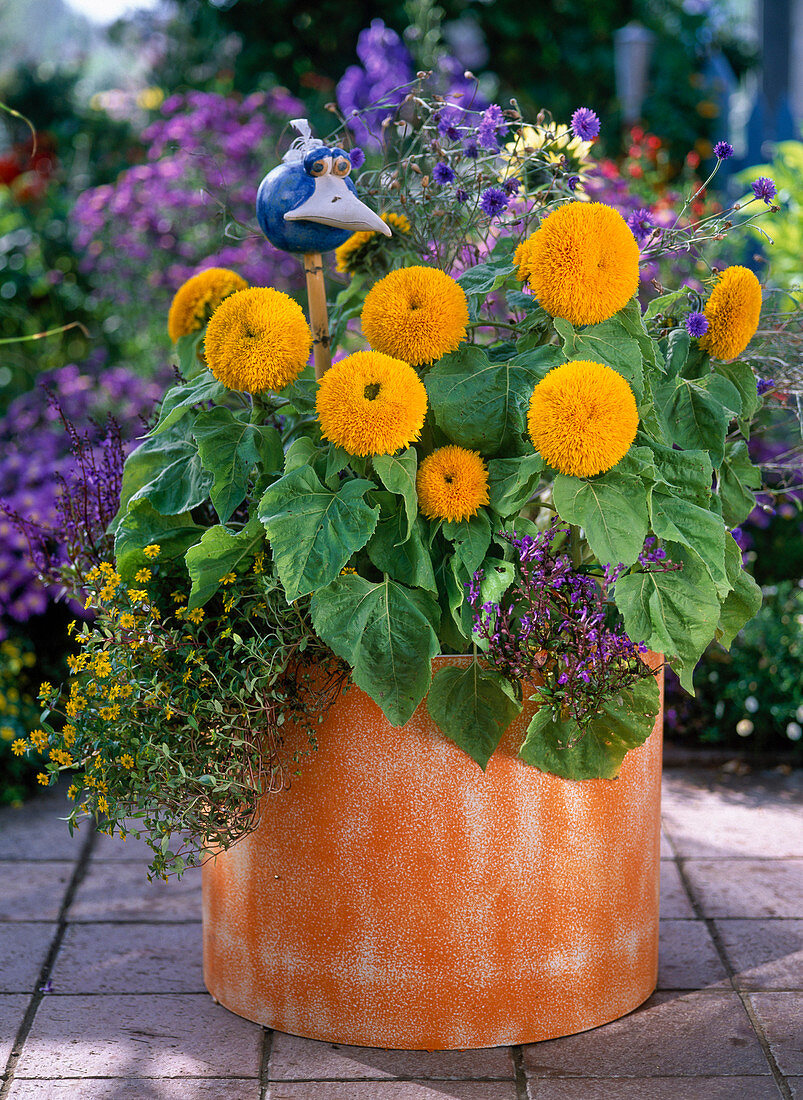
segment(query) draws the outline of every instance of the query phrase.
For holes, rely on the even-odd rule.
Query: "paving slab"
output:
[[[69,924],[51,976],[55,994],[166,993],[205,993],[202,966],[202,939],[201,924],[182,924],[77,923]]]
[[[801,855],[800,837],[803,827],[803,775],[795,773],[787,777],[776,772],[756,773],[741,777],[708,771],[697,773],[685,770],[665,772],[662,789],[662,824],[679,856],[711,859],[758,858],[782,859]]]
[[[514,1070],[510,1049],[503,1047],[463,1051],[407,1051],[357,1047],[322,1042],[274,1032],[268,1073],[270,1080],[383,1079],[398,1077],[429,1079],[514,1078]]]
[[[704,916],[718,918],[764,918],[771,917],[796,918],[803,912],[803,860],[780,860],[688,860],[684,862],[683,870],[695,898]]]
[[[113,1079],[72,1078],[53,1080],[15,1080],[8,1095],[8,1100],[260,1100],[260,1084],[257,1079],[237,1078],[209,1079],[190,1079],[183,1077],[178,1079],[149,1080],[141,1078],[125,1080]]]
[[[0,921],[53,921],[58,918],[61,906],[75,867],[75,863],[64,861],[15,861],[0,863]]]
[[[93,848],[92,861],[131,862],[138,862],[147,866],[154,854],[144,840],[129,836],[124,840],[117,836],[109,836],[105,834],[98,834]]]
[[[735,973],[734,981],[739,989],[763,991],[803,990],[803,920],[732,920],[722,919],[714,922],[729,962]]]
[[[715,1074],[719,1076],[748,1076],[769,1074],[769,1068],[745,1010],[737,993],[692,992],[682,994],[660,993],[654,995],[639,1009],[619,1020],[579,1035],[527,1045],[523,1048],[525,1069],[528,1077],[697,1077]]]
[[[79,887],[67,915],[68,921],[199,921],[201,914],[201,877],[199,871],[189,870],[181,880],[148,882],[145,873],[145,865],[140,862],[106,862],[93,860],[86,875]]]
[[[677,864],[668,860],[661,860],[660,865],[660,918],[683,919],[693,919],[695,914],[679,872]]]
[[[58,925],[50,923],[34,923],[13,921],[8,923],[0,923],[0,993],[33,993]]]
[[[673,858],[674,854],[667,836],[662,829],[660,836],[660,859],[666,859]]]
[[[17,1066],[16,1075],[21,1078],[92,1077],[109,1076],[126,1080],[138,1077],[258,1077],[261,1057],[262,1029],[228,1012],[206,995],[167,995],[162,996],[136,995],[106,996],[51,996],[41,1002]]]
[[[698,990],[707,987],[731,988],[728,976],[706,926],[702,921],[678,920],[661,920],[659,930],[659,962],[658,989]]]
[[[457,1081],[439,1082],[405,1080],[376,1082],[359,1081],[339,1082],[272,1083],[269,1087],[266,1100],[517,1100],[515,1082]]]
[[[28,995],[0,995],[0,1074],[2,1073],[12,1049],[17,1033],[25,1015],[30,999]]]
[[[803,1100],[803,1076],[798,1077],[788,1077],[788,1083],[791,1092],[792,1100]]]
[[[772,1053],[782,1074],[792,1076],[803,1075],[803,1015],[800,995],[791,992],[748,993],[749,1000],[764,1031]]]
[[[66,799],[65,788],[55,787],[33,798],[20,807],[0,807],[0,860],[78,860],[89,831],[88,824],[81,825],[71,838],[66,823],[60,819],[66,816],[72,804]]]
[[[531,1080],[528,1084],[528,1100],[779,1100],[779,1092],[772,1077],[738,1077],[718,1078],[710,1077],[682,1077],[650,1078],[646,1089],[644,1079],[597,1079]]]

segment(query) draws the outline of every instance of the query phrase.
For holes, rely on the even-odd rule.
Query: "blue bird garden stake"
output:
[[[258,190],[256,208],[260,228],[270,243],[280,250],[302,254],[307,286],[316,378],[320,379],[331,364],[331,354],[322,253],[336,249],[354,232],[364,230],[391,235],[389,226],[361,201],[349,176],[352,167],[347,151],[338,147],[328,147],[319,139],[313,137],[307,119],[295,119],[290,123],[299,133],[280,164],[265,176]]]

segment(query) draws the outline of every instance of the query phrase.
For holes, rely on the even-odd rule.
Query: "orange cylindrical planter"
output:
[[[367,1046],[428,1050],[518,1044],[571,1034],[614,1020],[641,1004],[655,988],[657,967],[661,717],[645,745],[627,754],[618,780],[567,781],[520,763],[515,754],[535,708],[528,703],[484,772],[439,732],[422,704],[404,728],[393,729],[369,697],[353,686],[337,699],[318,731],[318,746],[287,791],[266,797],[258,830],[206,862],[203,870],[204,970],[207,989],[228,1009],[255,1022],[303,1037]],[[462,663],[467,658],[439,657],[433,665]]]

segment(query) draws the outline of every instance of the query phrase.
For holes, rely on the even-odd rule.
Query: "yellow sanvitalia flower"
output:
[[[560,207],[550,214],[530,237],[518,246],[514,257],[520,279],[527,282],[542,307],[553,316],[564,318],[576,325],[595,324],[608,319],[625,306],[638,289],[639,275],[639,249],[631,230],[620,214],[612,208],[600,203],[572,202]]]
[[[281,390],[297,377],[307,363],[312,345],[312,335],[300,306],[289,296],[272,288],[251,288],[231,294],[216,309],[209,322],[204,341],[207,364],[215,377],[230,389],[258,393],[266,389]]]
[[[722,360],[733,359],[744,351],[758,327],[762,303],[762,289],[756,275],[746,267],[733,266],[726,269],[721,275],[709,298],[704,311],[709,324],[708,332],[700,339],[700,346],[712,356]]]
[[[348,273],[360,266],[360,255],[367,244],[378,238],[382,242],[389,240],[375,231],[359,231],[354,233],[340,246],[335,250],[336,270],[342,273]],[[379,216],[398,233],[409,236],[411,226],[406,216],[394,213],[384,213]]]
[[[210,268],[192,277],[183,284],[176,293],[170,307],[168,317],[168,331],[170,338],[174,343],[181,337],[201,329],[219,304],[231,293],[247,288],[248,284],[243,278],[233,271],[223,268]]]
[[[457,282],[444,272],[434,268],[414,266],[393,271],[375,284],[366,296],[361,316],[362,330],[372,348],[416,366],[431,363],[457,348],[465,338],[469,318],[466,295]]]
[[[621,460],[634,440],[639,420],[635,398],[627,381],[612,368],[595,362],[573,361],[551,370],[535,388],[528,411],[528,428],[533,444],[548,464],[564,474],[587,477],[607,471]]]
[[[454,521],[467,519],[476,514],[480,506],[488,504],[488,471],[479,453],[454,445],[448,445],[438,449],[424,459],[417,473],[417,488],[420,510],[427,518]]]
[[[427,409],[427,395],[423,384],[413,368],[407,363],[376,351],[354,353],[333,365],[324,375],[319,384],[316,405],[323,437],[340,446],[352,455],[363,456],[395,453],[419,438]]]

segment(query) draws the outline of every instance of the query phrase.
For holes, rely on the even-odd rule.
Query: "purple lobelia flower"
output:
[[[600,120],[594,111],[585,107],[581,107],[574,111],[571,118],[571,128],[576,137],[584,141],[589,141],[594,139],[600,133]]]

